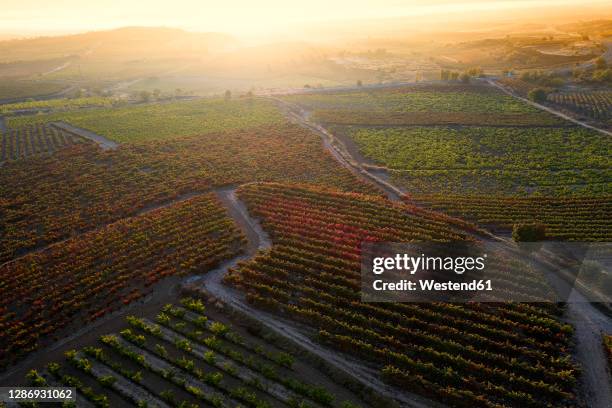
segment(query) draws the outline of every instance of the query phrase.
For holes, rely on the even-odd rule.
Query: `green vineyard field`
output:
[[[230,100],[216,99],[198,99],[198,100],[136,105],[119,107],[70,111],[30,116],[16,116],[7,118],[8,126],[16,128],[35,123],[57,121],[64,121],[76,126],[90,130],[118,142],[145,142],[151,140],[164,140],[187,136],[195,136],[222,131],[234,130],[269,124],[281,124],[283,119],[272,103],[255,99]]]

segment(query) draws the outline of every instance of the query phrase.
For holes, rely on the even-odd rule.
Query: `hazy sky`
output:
[[[512,10],[548,6],[556,8],[562,5],[593,3],[602,5],[610,4],[612,10],[612,0],[437,0],[222,0],[151,0],[145,1],[123,0],[0,0],[0,31],[5,32],[29,34],[55,32],[75,32],[119,27],[129,25],[170,26],[199,31],[220,31],[239,35],[287,29],[296,23],[326,21],[427,15],[494,10],[498,10],[502,13]]]

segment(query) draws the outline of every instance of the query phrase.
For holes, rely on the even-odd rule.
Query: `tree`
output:
[[[440,79],[443,81],[448,81],[450,77],[450,71],[446,70],[441,70],[440,75]]]
[[[539,223],[518,223],[513,226],[512,237],[515,242],[535,242],[544,241],[546,238],[546,229],[544,225]]]
[[[161,94],[161,90],[159,89],[154,89],[153,92],[153,96],[156,100],[157,99],[159,98]]]
[[[461,75],[459,77],[460,81],[464,83],[468,83],[470,80],[470,75],[468,73],[464,72],[465,73],[461,73]]]
[[[145,102],[149,102],[151,97],[151,93],[148,91],[144,90],[139,93],[139,94],[141,101]]]
[[[363,85],[362,80],[357,80],[356,84],[357,84],[358,87],[361,87]]]
[[[533,101],[536,102],[543,102],[546,100],[547,96],[547,91],[542,88],[532,88],[528,93],[528,98]]]
[[[226,90],[224,96],[226,100],[232,99],[231,98],[231,92],[230,90]]]

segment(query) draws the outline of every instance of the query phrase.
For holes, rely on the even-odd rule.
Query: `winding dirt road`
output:
[[[442,407],[442,405],[417,395],[402,391],[391,387],[382,382],[378,371],[340,353],[328,349],[313,341],[303,328],[292,322],[282,319],[277,316],[254,308],[246,302],[243,294],[223,284],[222,279],[228,269],[236,266],[238,262],[252,258],[260,250],[265,250],[270,248],[272,244],[269,238],[257,221],[250,216],[245,206],[237,199],[234,187],[217,191],[218,196],[230,215],[240,227],[247,237],[249,243],[246,253],[223,264],[218,268],[200,276],[195,276],[187,279],[185,283],[189,285],[200,285],[204,287],[205,291],[228,306],[256,320],[279,335],[288,339],[312,353],[323,359],[352,378],[373,389],[382,395],[397,401],[404,407],[425,408]]]

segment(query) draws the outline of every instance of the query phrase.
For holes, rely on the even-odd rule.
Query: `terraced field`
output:
[[[454,221],[416,208],[390,203],[380,198],[300,187],[271,184],[258,184],[239,188],[238,194],[272,238],[273,248],[250,261],[242,263],[225,278],[227,282],[244,291],[251,304],[314,328],[319,341],[375,365],[386,381],[399,387],[456,406],[486,407],[511,406],[571,406],[576,403],[573,391],[578,369],[570,359],[572,328],[558,320],[562,310],[553,304],[539,306],[527,304],[362,303],[360,293],[360,248],[363,241],[409,242],[413,240],[440,241],[467,239]]]
[[[201,300],[183,298],[180,305],[167,304],[160,310],[155,319],[128,317],[126,327],[118,333],[102,335],[95,344],[67,352],[64,361],[51,363],[27,374],[28,382],[37,385],[64,385],[77,387],[79,406],[114,407],[122,406],[173,407],[194,407],[203,406],[226,407],[319,407],[355,408],[360,406],[357,398],[340,386],[331,384],[331,390],[320,384],[326,376],[320,372],[305,380],[306,373],[313,374],[313,369],[307,366],[296,356],[281,349],[254,333],[247,334],[227,321],[222,322],[210,316]]]
[[[0,142],[1,146],[0,155],[0,162],[12,160],[17,160],[40,154],[51,153],[67,146],[88,142],[87,140],[62,131],[52,126],[41,124],[27,126],[17,129],[11,129],[6,132],[0,132]]]
[[[165,140],[188,136],[196,136],[223,131],[229,131],[263,125],[273,125],[282,123],[282,116],[270,102],[249,98],[235,100],[207,99],[98,109],[69,111],[41,115],[9,117],[7,121],[9,127],[16,128],[29,124],[64,121],[76,126],[87,129],[118,142],[146,142],[152,140]]]

